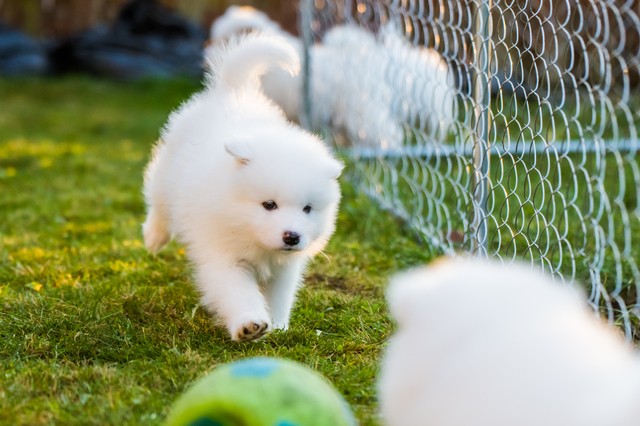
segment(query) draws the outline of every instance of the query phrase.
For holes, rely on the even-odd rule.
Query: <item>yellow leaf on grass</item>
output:
[[[26,287],[30,288],[38,292],[42,289],[43,285],[40,283],[36,282],[32,282],[27,284],[26,283]]]

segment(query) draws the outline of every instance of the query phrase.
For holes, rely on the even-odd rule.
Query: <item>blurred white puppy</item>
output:
[[[562,286],[523,265],[504,265],[483,260],[460,259],[442,261],[430,266],[406,272],[393,278],[388,293],[390,309],[399,327],[390,342],[383,360],[379,388],[379,397],[385,426],[635,426],[640,424],[640,359],[616,332],[596,317],[573,287]]]
[[[392,112],[392,88],[385,77],[387,62],[383,48],[372,33],[355,25],[346,24],[333,27],[324,36],[322,40],[323,49],[311,56],[312,72],[313,106],[316,124],[329,124],[344,132],[354,146],[385,149],[398,148],[403,145],[404,133],[401,121]]]
[[[145,246],[155,253],[174,235],[186,246],[188,257],[195,266],[196,280],[203,305],[215,313],[234,340],[245,341],[257,339],[273,328],[286,329],[297,289],[301,285],[303,272],[309,259],[323,249],[334,230],[340,194],[337,179],[343,169],[321,140],[286,120],[281,110],[262,93],[259,77],[271,67],[280,67],[292,73],[299,70],[299,53],[280,37],[254,34],[230,42],[211,51],[209,80],[204,90],[196,94],[171,115],[145,172],[144,193],[148,212],[143,228]]]
[[[380,37],[386,56],[386,71],[385,76],[392,90],[392,107],[396,116],[400,119],[427,132],[429,136],[437,141],[443,141],[452,127],[455,119],[455,89],[454,78],[447,63],[439,52],[433,49],[413,45],[401,33],[395,24],[389,22],[381,28]]]

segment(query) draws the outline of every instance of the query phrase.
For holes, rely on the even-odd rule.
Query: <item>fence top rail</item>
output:
[[[605,153],[612,152],[624,152],[635,153],[640,147],[637,139],[617,139],[599,140],[592,139],[588,140],[572,140],[568,142],[551,143],[528,141],[510,144],[506,147],[502,144],[493,144],[488,149],[488,155],[493,156],[501,156],[507,154],[520,156],[530,154],[540,154],[550,152],[561,155],[582,152],[590,153],[595,152]],[[453,145],[435,144],[430,144],[386,149],[367,147],[350,147],[345,152],[354,159],[396,158],[411,157],[429,158],[459,156],[470,158],[473,154],[474,147],[470,145],[462,148]]]

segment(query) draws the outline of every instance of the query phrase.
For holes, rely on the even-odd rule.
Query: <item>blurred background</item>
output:
[[[3,23],[23,30],[34,36],[43,37],[55,37],[66,36],[92,27],[96,25],[112,22],[117,17],[119,12],[129,0],[0,0],[0,19]],[[176,11],[200,25],[207,26],[231,4],[250,5],[265,11],[274,19],[281,23],[283,27],[292,32],[296,32],[297,8],[298,0],[265,0],[259,1],[245,0],[241,1],[225,0],[144,0],[135,3],[156,3]]]
[[[200,74],[200,60],[202,48],[208,37],[211,22],[233,4],[250,5],[263,10],[290,32],[297,33],[298,2],[294,0],[232,1],[224,0],[0,0],[0,76],[56,75],[66,73],[84,73],[122,79],[133,79],[141,77],[170,77],[178,75],[194,76]]]

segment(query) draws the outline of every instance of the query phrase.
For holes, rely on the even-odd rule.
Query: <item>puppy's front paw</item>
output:
[[[234,341],[246,342],[258,339],[270,331],[269,329],[269,325],[267,322],[259,321],[249,321],[242,324],[234,330],[231,330],[231,336]]]
[[[284,331],[288,330],[289,326],[288,321],[284,321],[278,322],[274,320],[273,328],[277,330],[280,330]]]

